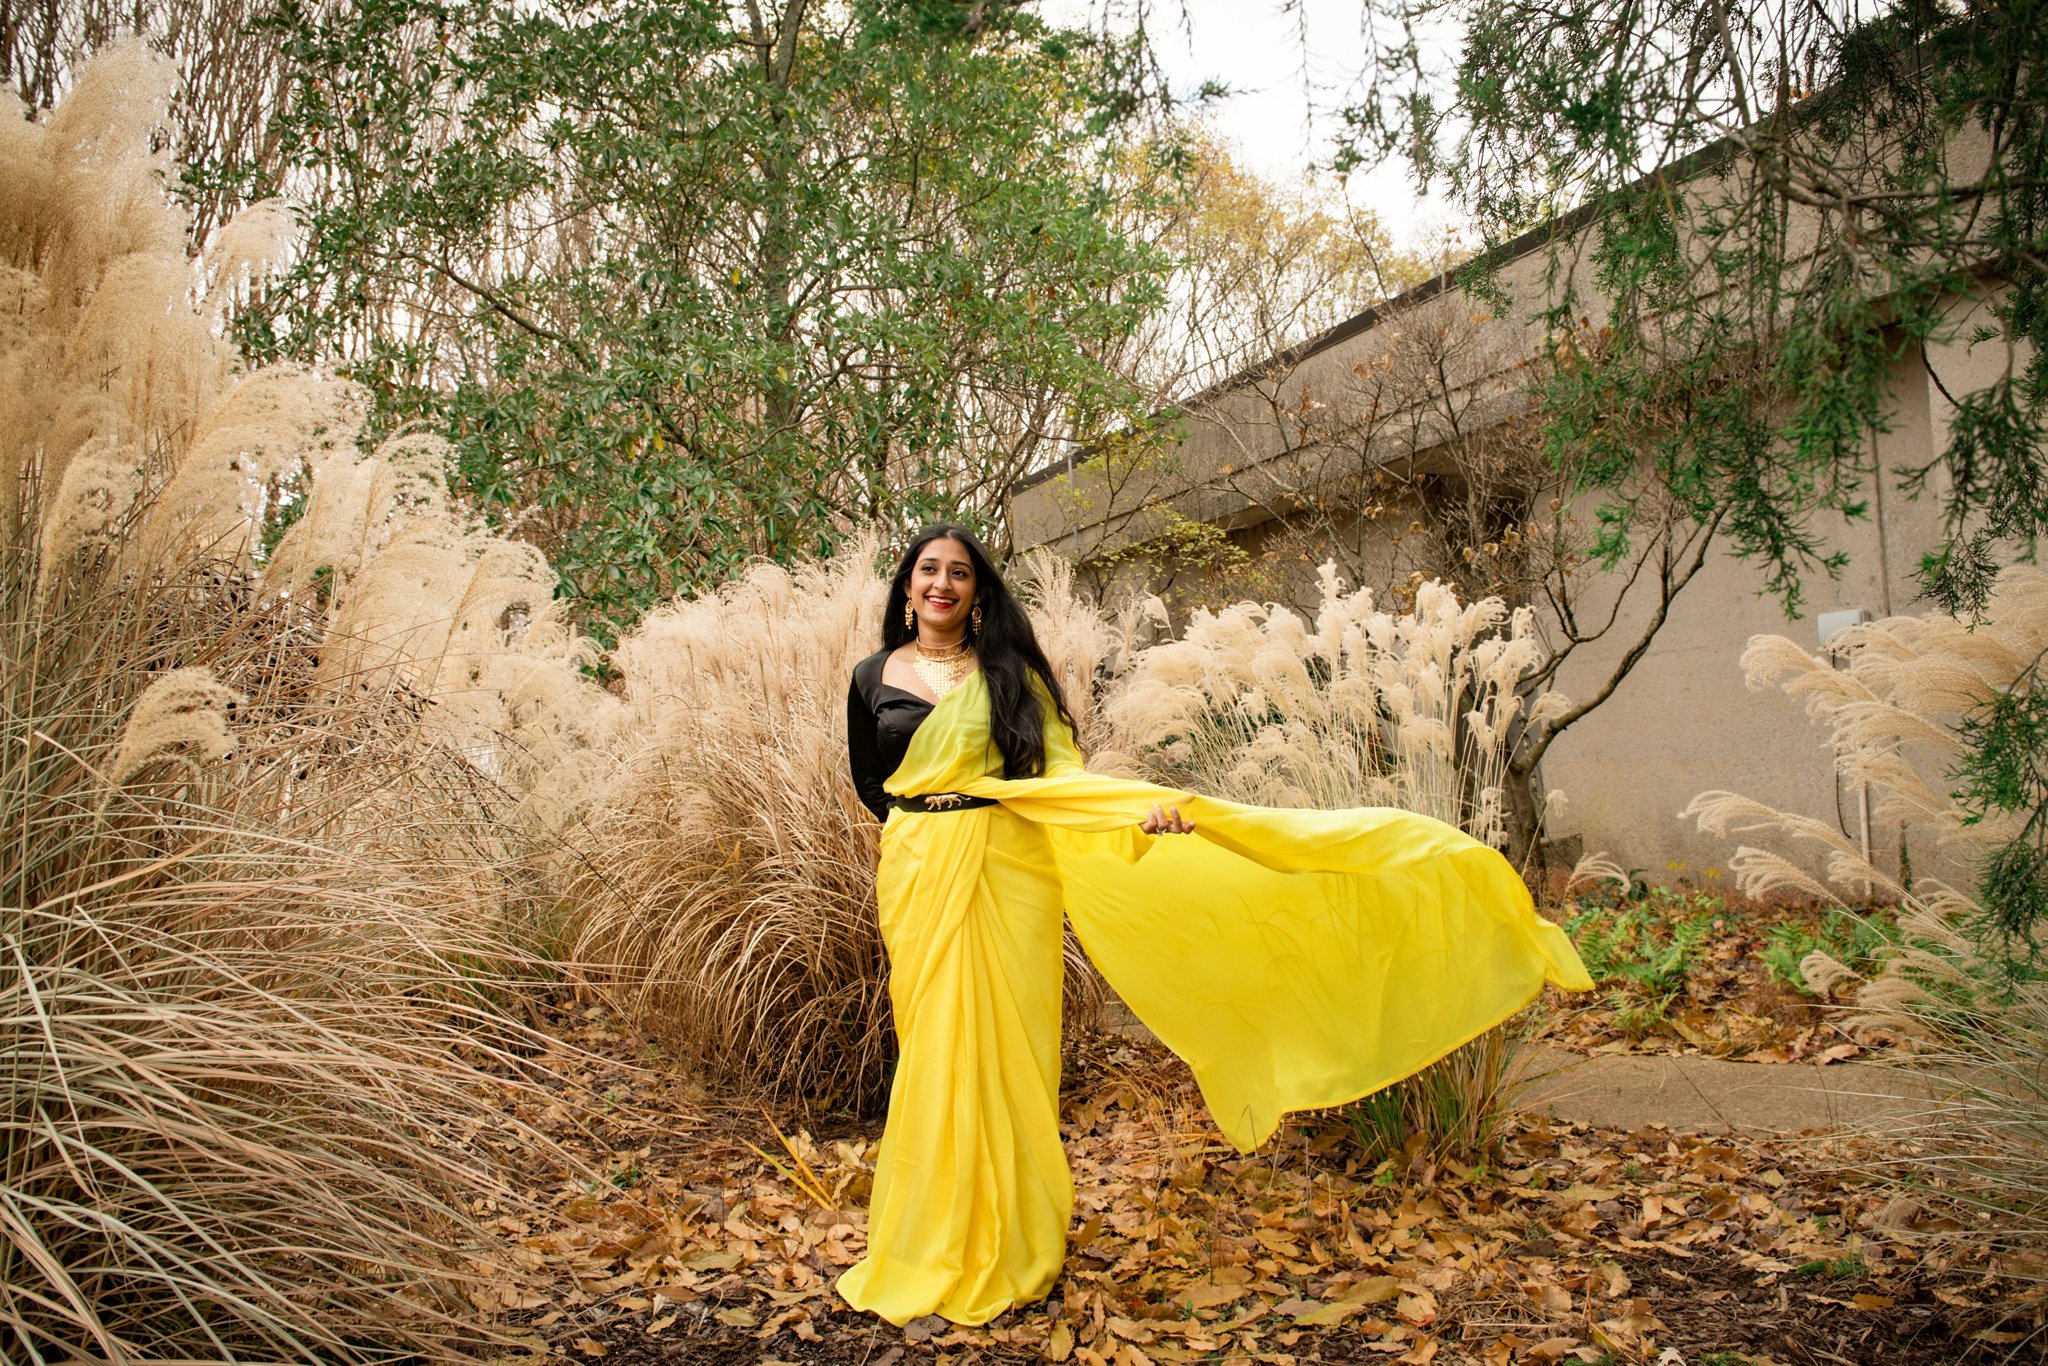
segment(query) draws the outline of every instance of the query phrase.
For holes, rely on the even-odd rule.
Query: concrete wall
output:
[[[1891,473],[1871,490],[1869,518],[1832,523],[1828,540],[1848,557],[1840,577],[1811,576],[1801,619],[1788,621],[1758,567],[1726,553],[1717,556],[1678,600],[1651,649],[1609,700],[1557,740],[1542,769],[1543,782],[1564,792],[1568,803],[1553,831],[1657,877],[1691,876],[1726,862],[1729,842],[1702,833],[1676,815],[1699,791],[1726,790],[1833,823],[1855,839],[1865,832],[1856,789],[1836,782],[1824,732],[1805,717],[1802,705],[1773,686],[1754,691],[1745,686],[1738,658],[1753,635],[1781,635],[1818,654],[1817,618],[1826,613],[1861,607],[1874,618],[1925,611],[1916,574],[1921,557],[1942,539],[1939,480],[1914,498]],[[1969,345],[1966,338],[1987,306],[1982,296],[1954,300],[1961,326],[1954,341],[1897,360],[1892,370],[1890,429],[1875,436],[1878,462],[1888,472],[1928,465],[1945,444],[1951,408],[1928,377],[1931,366],[1952,393],[1983,386],[2006,363],[2002,344]],[[1878,866],[1895,869],[1903,837],[1916,875],[1960,876],[1924,835],[1881,824],[1868,833]],[[1607,642],[1567,661],[1557,684],[1569,697],[1585,696],[1611,668],[1619,649]],[[1641,605],[1623,618],[1639,621]]]
[[[1550,837],[1577,840],[1663,882],[1723,867],[1733,847],[1680,821],[1677,813],[1700,791],[1729,790],[1862,833],[1858,793],[1838,786],[1822,734],[1785,694],[1746,688],[1738,658],[1752,635],[1781,634],[1817,653],[1817,615],[1856,607],[1879,617],[1922,610],[1915,575],[1921,556],[1941,540],[1938,482],[1914,500],[1890,474],[1871,492],[1868,518],[1824,528],[1848,563],[1838,579],[1809,576],[1803,619],[1788,621],[1758,567],[1718,551],[1679,598],[1651,648],[1611,698],[1560,737],[1546,756],[1540,779],[1567,797]],[[1541,340],[1529,307],[1518,317],[1487,317],[1456,290],[1427,286],[1192,404],[1171,460],[1076,470],[1020,488],[1013,505],[1013,537],[1020,548],[1045,546],[1076,559],[1146,539],[1170,513],[1223,527],[1254,554],[1283,542],[1294,512],[1289,503],[1321,459],[1366,459],[1426,466],[1454,420],[1467,428],[1498,421],[1520,410],[1515,363]],[[1951,393],[1978,387],[2009,362],[2002,343],[1968,343],[1987,300],[1977,295],[1953,299],[1953,338],[1893,365],[1890,429],[1874,436],[1879,464],[1887,471],[1930,464],[1946,442],[1950,407],[1927,375],[1931,367]],[[1373,377],[1418,329],[1456,325],[1462,317],[1478,337],[1459,352],[1437,411],[1411,411],[1377,429],[1370,452],[1331,452],[1317,437],[1318,414],[1360,403]],[[1557,687],[1577,699],[1600,686],[1652,603],[1631,600],[1610,638],[1580,650],[1564,665]],[[1402,560],[1382,521],[1348,523],[1360,544],[1348,547],[1369,585],[1378,571],[1397,581]],[[1533,249],[1502,267],[1499,284],[1515,299],[1542,299],[1555,284],[1546,251]],[[1904,831],[1916,873],[1946,873],[1938,852]],[[1902,831],[1873,828],[1869,839],[1881,865],[1895,865]],[[1279,596],[1313,585],[1311,565],[1297,576],[1278,570]],[[1616,585],[1589,573],[1579,585],[1596,606]]]

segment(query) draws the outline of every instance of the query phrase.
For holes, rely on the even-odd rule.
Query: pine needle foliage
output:
[[[1975,893],[1982,911],[1974,926],[1978,938],[2015,969],[2033,972],[2043,969],[2040,927],[2048,917],[2048,729],[2047,654],[2038,652],[2009,688],[1988,697],[1962,719],[1957,732],[1964,748],[1956,767],[1957,796],[1968,824],[2016,829],[2010,839],[1985,852]]]

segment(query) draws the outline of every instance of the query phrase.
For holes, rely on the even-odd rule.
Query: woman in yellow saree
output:
[[[868,1218],[868,1254],[837,1283],[846,1302],[900,1324],[931,1313],[974,1325],[1050,1290],[1063,1258],[1073,1192],[1058,1128],[1062,912],[1111,988],[1190,1067],[1224,1136],[1245,1152],[1267,1139],[1287,1111],[1346,1104],[1416,1072],[1521,1010],[1549,983],[1580,991],[1593,985],[1563,931],[1536,916],[1522,881],[1501,855],[1446,824],[1392,808],[1324,812],[1254,808],[1084,771],[1064,701],[1023,614],[975,538],[959,527],[929,527],[904,555],[888,591],[883,650],[856,666],[847,709],[855,786],[884,824],[877,892],[900,1050]]]

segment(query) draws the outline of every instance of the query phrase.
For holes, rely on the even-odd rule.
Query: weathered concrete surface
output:
[[[1607,1128],[1633,1130],[1660,1123],[1673,1131],[1781,1135],[1818,1131],[1880,1128],[1889,1121],[1906,1121],[1928,1109],[1930,1079],[1904,1069],[1871,1062],[1846,1062],[1827,1066],[1746,1063],[1695,1055],[1581,1054],[1537,1044],[1526,1051],[1519,1073],[1525,1084],[1517,1100],[1523,1110]],[[1121,1002],[1110,1000],[1101,1026],[1107,1031],[1156,1045],[1157,1039]]]
[[[1521,1099],[1528,1110],[1604,1127],[1634,1129],[1657,1123],[1678,1131],[1792,1134],[1809,1131],[1868,1128],[1907,1118],[1926,1105],[1925,1083],[1906,1071],[1873,1063],[1843,1063],[1824,1067],[1743,1063],[1709,1057],[1617,1054],[1586,1056],[1541,1046],[1532,1051],[1525,1074],[1530,1081]]]

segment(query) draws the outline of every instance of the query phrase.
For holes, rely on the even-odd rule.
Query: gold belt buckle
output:
[[[939,793],[925,796],[922,800],[928,809],[949,809],[957,807],[970,800],[965,794],[955,793]]]

